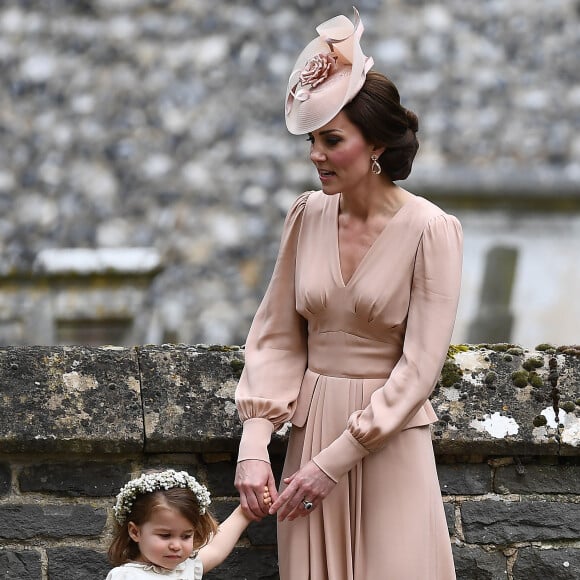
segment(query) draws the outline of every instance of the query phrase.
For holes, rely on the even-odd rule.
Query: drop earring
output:
[[[376,175],[377,175],[381,174],[382,170],[382,169],[378,161],[378,156],[374,153],[371,157],[372,164],[371,167],[371,172]]]

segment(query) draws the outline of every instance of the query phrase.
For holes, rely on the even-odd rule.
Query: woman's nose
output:
[[[325,156],[319,149],[314,146],[312,146],[310,153],[310,158],[312,162],[320,162],[325,160]]]

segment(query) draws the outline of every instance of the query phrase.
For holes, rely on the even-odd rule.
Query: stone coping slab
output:
[[[61,453],[159,453],[236,451],[241,429],[234,403],[234,391],[244,363],[244,349],[237,346],[177,345],[148,345],[131,348],[103,347],[7,347],[0,349],[0,453],[52,452]],[[512,344],[452,346],[431,400],[440,420],[432,426],[435,451],[441,455],[580,455],[580,348],[543,345],[533,352]],[[282,452],[289,429],[287,425],[274,435],[272,446]]]
[[[451,347],[448,359],[444,365],[440,380],[431,399],[440,421],[433,426],[435,450],[442,454],[519,455],[580,455],[580,348],[539,345],[538,350],[526,350],[516,345],[497,344],[472,346],[467,345]]]
[[[0,452],[9,453],[41,452],[74,453],[100,452],[107,453],[137,452],[142,450],[144,437],[139,372],[135,349],[108,347],[101,348],[32,346],[28,347],[7,347],[0,349]]]
[[[143,346],[138,349],[138,358],[141,371],[143,408],[146,452],[175,452],[210,451],[237,448],[237,442],[241,434],[241,426],[234,403],[234,392],[244,364],[243,351],[240,347],[165,345],[161,346]]]

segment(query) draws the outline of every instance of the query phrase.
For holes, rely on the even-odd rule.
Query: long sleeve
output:
[[[270,283],[251,326],[245,347],[245,366],[236,390],[236,405],[243,424],[243,432],[239,449],[238,462],[247,459],[258,459],[269,461],[267,448],[272,432],[291,418],[307,364],[307,322],[296,312],[295,279],[296,251],[304,210],[309,193],[304,193],[298,198],[289,211],[285,221],[280,248]]]
[[[389,437],[402,430],[430,396],[439,377],[451,339],[458,303],[461,278],[463,237],[459,221],[451,215],[442,214],[431,218],[423,232],[416,256],[407,322],[402,354],[383,387],[374,392],[367,407],[351,415],[345,430],[337,439],[312,459],[328,475],[336,481],[369,453],[381,448]]]

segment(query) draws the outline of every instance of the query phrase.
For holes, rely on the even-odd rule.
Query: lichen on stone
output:
[[[458,344],[456,345],[450,345],[448,349],[447,356],[448,359],[451,359],[455,357],[455,355],[461,352],[466,352],[470,350],[470,346],[465,344]]]

